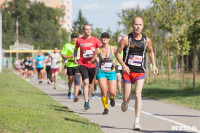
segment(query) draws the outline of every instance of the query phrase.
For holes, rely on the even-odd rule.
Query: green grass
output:
[[[187,80],[186,84],[183,86],[180,80],[173,80],[172,85],[169,86],[167,83],[167,79],[165,82],[160,81],[162,80],[160,79],[159,78],[155,84],[155,81],[144,85],[143,91],[142,93],[143,97],[146,97],[163,101],[171,103],[173,103],[181,105],[185,107],[191,108],[195,109],[200,110],[200,85],[198,81],[196,89],[192,89],[192,81]]]
[[[28,133],[32,132],[41,133],[65,133],[63,132],[72,133],[97,133],[102,131],[98,125],[92,123],[88,120],[79,116],[65,106],[62,105],[56,102],[51,98],[43,92],[21,79],[11,72],[5,71],[0,74],[0,132],[9,133],[25,132]]]

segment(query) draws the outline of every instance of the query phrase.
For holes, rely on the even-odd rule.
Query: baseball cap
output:
[[[78,35],[74,33],[72,33],[71,36],[71,38],[78,38]]]
[[[110,37],[109,33],[105,32],[104,31],[101,35],[101,38],[106,37],[110,38]]]

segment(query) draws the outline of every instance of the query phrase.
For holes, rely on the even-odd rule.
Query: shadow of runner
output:
[[[66,106],[61,106],[55,105],[51,105],[52,108],[56,111],[66,112],[70,113],[74,113],[74,111],[72,111]]]
[[[100,124],[101,128],[110,128],[117,129],[121,129],[134,130],[131,128],[120,128],[109,126],[101,126]]]
[[[88,125],[88,124],[92,125],[96,125],[98,124],[92,123],[91,123],[88,121],[82,121],[78,119],[75,119],[64,117],[64,120],[74,122],[83,124]]]

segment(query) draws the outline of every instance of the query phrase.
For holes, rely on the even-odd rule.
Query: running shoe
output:
[[[95,94],[92,94],[91,97],[91,99],[95,99]]]
[[[90,108],[89,102],[85,102],[84,107],[85,110],[91,109]]]
[[[141,125],[140,127],[139,123],[134,123],[133,127],[133,131],[134,130],[138,131],[141,130]]]
[[[121,110],[124,112],[126,112],[128,108],[128,103],[123,102],[121,105]]]
[[[26,80],[27,81],[29,81],[28,77]]]
[[[81,95],[82,94],[82,90],[80,88],[78,94],[79,95]]]
[[[56,85],[54,85],[54,89],[56,89]]]
[[[115,102],[114,98],[112,99],[110,99],[110,104],[113,108],[115,106]]]
[[[72,93],[70,91],[68,94],[68,99],[71,99],[72,97]]]
[[[108,109],[104,109],[104,112],[101,114],[106,115],[107,115],[109,110]]]
[[[122,94],[119,94],[118,97],[122,99],[123,98]]]
[[[74,102],[77,102],[79,100],[78,96],[74,96]]]

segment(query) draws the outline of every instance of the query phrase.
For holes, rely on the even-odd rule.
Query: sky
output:
[[[72,18],[73,22],[77,19],[78,15],[78,12],[81,8],[84,17],[88,20],[88,22],[93,24],[93,28],[97,28],[95,27],[102,28],[104,32],[109,27],[114,33],[117,29],[121,29],[124,27],[120,26],[120,28],[117,23],[120,19],[117,14],[118,13],[119,13],[123,10],[121,9],[133,8],[137,6],[138,4],[140,7],[141,8],[146,8],[146,7],[151,5],[150,2],[152,0],[72,0]]]

